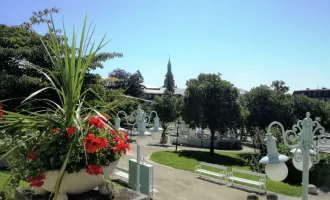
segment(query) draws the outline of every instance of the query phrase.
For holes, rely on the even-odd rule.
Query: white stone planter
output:
[[[86,168],[76,173],[72,173],[68,174],[66,171],[62,180],[59,192],[58,200],[68,200],[67,194],[78,194],[86,192],[92,190],[98,186],[103,186],[104,182],[102,175],[90,175],[86,172]],[[35,188],[35,192],[39,194],[43,194],[47,192],[51,192],[54,188],[57,178],[59,174],[59,171],[48,171],[44,173],[46,177],[44,180],[44,186],[37,188]],[[102,167],[105,177],[109,177],[113,172],[118,164],[119,160],[118,160],[111,163],[107,166]]]

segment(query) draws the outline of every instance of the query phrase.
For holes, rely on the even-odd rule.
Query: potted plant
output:
[[[97,45],[90,43],[91,35],[85,35],[86,21],[85,17],[80,40],[76,47],[76,34],[74,30],[70,45],[63,26],[64,35],[61,41],[56,34],[53,21],[48,24],[49,35],[50,39],[46,41],[41,39],[54,67],[52,71],[32,66],[36,70],[50,82],[50,86],[36,91],[24,100],[23,104],[33,101],[38,101],[45,105],[41,108],[34,108],[23,110],[19,113],[11,112],[1,109],[2,116],[0,130],[5,141],[9,141],[0,144],[2,149],[7,149],[0,159],[7,157],[11,174],[8,183],[15,188],[22,180],[28,183],[39,195],[51,191],[53,199],[62,200],[67,199],[67,194],[74,194],[86,192],[98,186],[106,187],[105,180],[114,170],[120,158],[129,148],[126,131],[117,131],[110,122],[110,118],[87,103],[84,98],[87,92],[94,92],[90,89],[82,91],[83,80],[88,69],[96,54],[105,44],[104,39]],[[33,97],[46,90],[51,90],[57,93],[58,99],[37,99]]]

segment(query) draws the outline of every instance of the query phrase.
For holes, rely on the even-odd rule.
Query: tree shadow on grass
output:
[[[181,157],[191,158],[199,161],[204,162],[221,165],[228,166],[245,166],[246,164],[247,163],[243,160],[239,158],[235,158],[215,153],[214,155],[211,155],[209,152],[199,151],[181,150],[183,151],[173,152],[176,154]]]

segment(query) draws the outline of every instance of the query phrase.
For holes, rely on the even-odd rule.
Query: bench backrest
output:
[[[204,162],[201,162],[200,165],[202,166],[206,166],[215,168],[220,169],[226,171],[227,169],[227,167],[215,164],[208,163]]]
[[[127,173],[129,173],[129,170],[127,169],[122,168],[118,167],[116,167],[117,170]]]
[[[266,174],[259,173],[250,171],[243,170],[234,168],[232,168],[232,172],[236,172],[246,174],[257,176],[261,177],[266,178]]]

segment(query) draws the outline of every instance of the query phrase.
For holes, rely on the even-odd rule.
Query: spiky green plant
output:
[[[53,193],[56,200],[63,176],[65,171],[73,172],[85,168],[89,158],[94,163],[106,164],[111,161],[119,158],[121,154],[114,154],[112,148],[114,148],[115,142],[109,144],[108,153],[111,157],[99,155],[93,157],[86,154],[86,150],[82,146],[81,141],[86,135],[84,129],[90,117],[95,113],[107,123],[108,127],[114,128],[101,113],[84,101],[84,97],[87,92],[94,92],[90,88],[82,92],[83,81],[89,66],[97,53],[108,42],[104,42],[105,34],[100,43],[96,44],[91,39],[94,31],[90,34],[86,33],[86,14],[78,45],[76,42],[76,32],[74,28],[72,34],[71,43],[69,43],[65,27],[63,22],[63,40],[59,40],[52,17],[48,26],[48,32],[51,40],[42,40],[44,46],[53,65],[53,70],[48,70],[33,66],[32,67],[48,79],[51,85],[34,92],[21,103],[26,104],[32,101],[40,101],[49,106],[40,108],[35,111],[24,110],[20,113],[5,111],[5,118],[0,126],[1,140],[1,151],[3,154],[0,160],[8,155],[12,175],[8,181],[13,183],[15,187],[21,180],[25,181],[28,175],[40,173],[40,166],[45,170],[56,169],[60,171]],[[58,94],[59,104],[50,99],[34,99],[37,95],[46,90],[53,90]],[[34,148],[36,154],[40,156],[38,162],[31,162],[26,159],[26,154],[30,149],[28,148]],[[77,128],[72,138],[65,135],[65,130],[71,127]],[[54,128],[61,130],[61,134],[48,136]],[[103,135],[107,133],[95,129],[98,134]],[[113,142],[113,136],[104,136]],[[61,149],[54,150],[54,155],[52,156],[51,150],[60,147]],[[57,161],[61,161],[60,166],[56,166]]]

